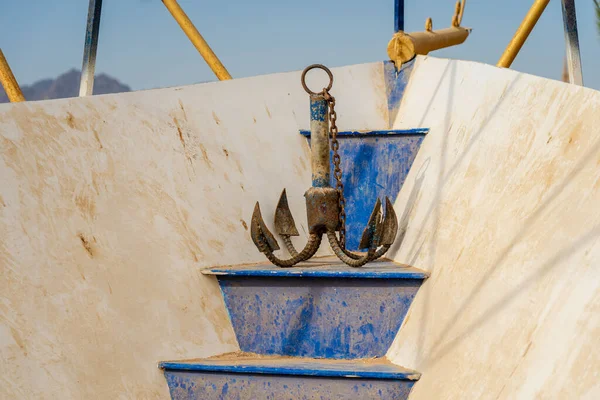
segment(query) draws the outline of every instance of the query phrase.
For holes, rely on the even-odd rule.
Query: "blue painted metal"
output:
[[[425,133],[401,133],[401,131],[378,131],[382,134],[360,135],[349,134],[339,137],[339,153],[341,157],[341,166],[343,173],[344,194],[346,199],[346,247],[351,250],[358,250],[362,232],[367,223],[376,200],[388,196],[393,203],[397,197],[424,138]],[[331,175],[331,185],[335,186],[334,179]],[[418,132],[424,132],[426,129],[419,129]]]
[[[330,168],[329,140],[328,123],[325,122],[328,108],[328,104],[323,95],[311,95],[310,100],[311,130],[314,136],[314,149],[312,153],[311,168],[312,166],[312,187],[329,187],[330,177],[331,177]]]
[[[382,130],[362,131],[342,131],[338,132],[338,138],[345,137],[361,138],[370,137],[391,137],[400,136],[423,135],[429,133],[429,128],[414,128],[412,129]],[[300,130],[300,134],[310,139],[311,134],[310,130]]]
[[[311,120],[320,121],[325,121],[326,116],[328,107],[326,102],[323,97],[311,96],[310,107],[310,114]]]
[[[394,0],[394,31],[397,32],[402,30],[403,32],[404,28],[404,0]]]
[[[397,70],[395,64],[390,61],[385,61],[383,65],[384,67],[384,80],[386,93],[388,101],[388,125],[392,127],[395,122],[402,98],[411,76],[414,64],[414,59],[403,64],[400,70]]]
[[[423,279],[424,274],[419,274],[420,279],[406,279],[404,274],[388,273],[385,278],[375,277],[365,270],[370,279],[334,277],[332,271],[329,278],[286,275],[262,276],[260,271],[257,275],[231,275],[217,274],[218,279],[237,339],[242,351],[261,354],[340,359],[380,357],[384,356],[397,333],[412,301]],[[354,273],[348,267],[348,273]]]
[[[293,268],[280,268],[270,263],[264,263],[252,265],[215,267],[201,272],[206,275],[230,276],[275,277],[284,277],[345,278],[378,279],[424,279],[428,277],[428,273],[422,270],[406,265],[382,259],[367,264],[361,268],[349,268],[334,257],[320,257],[300,264]]]
[[[351,250],[358,250],[363,229],[367,225],[373,206],[378,198],[383,199],[386,195],[394,203],[406,178],[425,135],[414,135],[416,136],[392,137],[372,137],[357,139],[340,139],[341,168],[344,172],[343,176],[344,192],[346,200],[346,247]]]
[[[295,400],[318,400],[395,399],[402,400],[407,399],[414,382],[409,380],[389,380],[338,378],[281,376],[273,375],[255,375],[225,374],[170,371],[166,370],[165,374],[172,400],[190,400],[194,399],[205,400],[278,400],[286,399]]]
[[[159,363],[159,367],[166,370],[181,371],[220,372],[230,373],[280,375],[350,378],[360,378],[406,380],[418,380],[420,376],[418,372],[393,364],[384,358],[376,359],[350,361],[346,360],[329,360],[310,358],[298,358],[271,356],[262,356],[254,354],[232,353],[207,359],[183,361],[167,361]]]
[[[172,399],[176,400],[187,399],[253,399],[406,399],[415,381],[420,378],[420,373],[390,363],[387,359],[376,359],[352,361],[260,356],[254,354],[232,353],[207,359],[158,363],[163,370],[168,383]]]

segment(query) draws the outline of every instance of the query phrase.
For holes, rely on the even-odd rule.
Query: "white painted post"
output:
[[[84,50],[79,97],[93,95],[94,76],[99,30],[101,12],[102,0],[90,0],[89,3]]]
[[[576,16],[575,1],[573,0],[561,0],[566,44],[567,66],[569,81],[571,83],[582,86],[583,85],[582,70],[578,36]]]

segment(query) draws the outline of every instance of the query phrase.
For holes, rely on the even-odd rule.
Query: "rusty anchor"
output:
[[[345,204],[338,148],[335,106],[335,99],[329,93],[333,83],[333,75],[327,67],[315,63],[304,70],[301,77],[301,84],[310,96],[312,187],[305,192],[309,238],[302,251],[298,252],[291,240],[291,236],[299,236],[294,219],[290,211],[285,188],[282,192],[275,212],[274,223],[275,228],[291,258],[282,260],[273,253],[280,248],[276,239],[266,226],[262,217],[259,202],[256,203],[251,221],[251,238],[259,250],[274,264],[280,267],[291,267],[314,256],[320,247],[323,235],[326,235],[331,248],[337,257],[346,264],[352,267],[360,267],[371,261],[382,257],[394,242],[398,228],[397,218],[390,200],[385,197],[385,217],[383,213],[381,200],[377,200],[361,238],[359,248],[367,251],[360,253],[348,251],[345,247]],[[329,76],[329,85],[317,94],[307,87],[305,80],[307,72],[315,68],[323,69]],[[330,146],[333,153],[334,175],[336,182],[336,188],[330,186]]]

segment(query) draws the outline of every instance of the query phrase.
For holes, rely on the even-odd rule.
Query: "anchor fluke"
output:
[[[280,249],[280,248],[273,234],[269,231],[264,222],[261,213],[259,203],[258,201],[255,206],[251,221],[251,237],[254,243],[259,249],[263,253],[267,250],[271,252],[275,251]]]
[[[381,234],[382,223],[381,202],[378,198],[368,221],[367,225],[364,230],[359,244],[359,249],[369,249],[374,247],[378,247]]]
[[[385,246],[391,246],[394,242],[398,229],[398,222],[396,214],[394,210],[393,205],[386,195],[385,217],[383,221],[383,224],[381,236],[380,245]]]
[[[299,253],[293,250],[292,258],[288,259],[281,259],[274,255],[274,251],[280,248],[275,238],[265,225],[261,213],[258,201],[255,206],[251,222],[251,236],[253,241],[259,250],[274,264],[284,268],[289,267],[306,260],[312,257],[317,251],[321,242],[321,235],[310,234],[309,239],[303,250]],[[288,239],[290,236],[283,236]]]
[[[274,222],[276,233],[283,236],[299,236],[292,214],[289,208],[287,197],[285,188],[283,189],[275,212]]]

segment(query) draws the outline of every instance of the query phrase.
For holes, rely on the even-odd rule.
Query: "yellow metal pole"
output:
[[[185,33],[204,59],[208,65],[218,78],[220,80],[227,80],[232,79],[232,77],[215,54],[180,6],[176,0],[162,0],[163,4],[164,4]]]
[[[535,0],[533,4],[505,50],[497,64],[498,67],[509,68],[514,60],[542,14],[550,0]]]
[[[460,10],[457,20],[458,25],[459,27],[462,22],[463,16],[466,3],[467,0],[462,0],[462,2],[460,4]]]
[[[0,50],[0,81],[11,103],[12,102],[19,102],[26,101],[19,86],[1,49]]]
[[[437,30],[431,30],[428,23],[427,30],[422,32],[407,33],[400,31],[395,34],[388,44],[387,50],[389,58],[396,64],[397,68],[404,63],[414,58],[417,54],[422,55],[426,55],[432,51],[460,44],[466,40],[470,32],[470,28],[458,27],[454,27]]]

